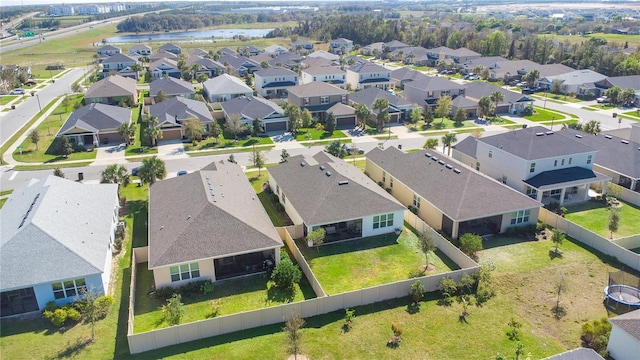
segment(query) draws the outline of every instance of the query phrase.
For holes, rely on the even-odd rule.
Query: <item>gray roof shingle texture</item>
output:
[[[286,201],[292,205],[307,225],[324,224],[359,218],[376,214],[392,212],[405,209],[405,207],[359,170],[342,160],[321,152],[312,157],[300,155],[292,157],[285,163],[269,168],[269,172],[286,197]],[[349,184],[339,185],[339,181],[347,180]],[[325,175],[328,170],[332,175]],[[324,170],[320,170],[320,166],[324,166]],[[300,166],[303,161],[306,165]]]
[[[400,98],[385,91],[376,87],[371,87],[366,89],[361,90],[354,93],[349,96],[349,100],[355,103],[360,104],[364,104],[371,109],[373,109],[373,105],[376,99],[381,98],[387,99],[390,105],[398,107],[409,106],[413,104],[413,103],[407,100]]]
[[[31,181],[23,187],[16,189],[11,195],[0,211],[0,222],[2,230],[0,241],[0,289],[5,290],[19,288],[61,280],[77,278],[104,272],[109,240],[109,235],[113,226],[114,211],[118,204],[118,186],[114,184],[83,184],[50,175],[45,179]],[[24,224],[19,227],[24,217]]]
[[[603,360],[605,359],[592,349],[588,348],[578,348],[572,350],[546,358],[546,360]]]
[[[458,151],[475,159],[477,150],[477,140],[474,136],[469,136],[464,139],[453,146],[453,149],[458,150]]]
[[[311,82],[311,83],[300,85],[295,86],[288,89],[288,92],[300,98],[307,97],[324,96],[341,95],[345,95],[349,94],[349,92],[336,86],[323,82]]]
[[[592,170],[580,167],[571,167],[569,168],[565,168],[546,171],[536,175],[524,181],[526,183],[536,188],[540,188],[546,186],[585,180],[595,181],[600,180],[604,181],[611,178],[597,173]]]
[[[203,85],[208,95],[212,95],[237,94],[252,94],[253,90],[248,86],[244,82],[238,78],[234,76],[226,74],[221,75],[216,77],[205,81]]]
[[[200,101],[178,97],[174,97],[153,105],[149,106],[149,113],[158,117],[159,121],[159,125],[163,123],[165,119],[170,122],[175,122],[175,119],[181,120],[186,120],[194,117],[203,123],[213,123],[213,118],[205,103]]]
[[[183,80],[170,77],[166,77],[164,78],[160,78],[155,80],[150,83],[150,95],[155,97],[161,89],[167,96],[188,95],[195,94],[195,90],[193,84],[190,83]]]
[[[609,319],[610,322],[621,328],[630,335],[640,341],[640,310],[636,310],[631,312]]]
[[[136,96],[137,92],[136,80],[130,78],[126,78],[119,75],[112,75],[114,76],[109,76],[93,84],[87,91],[84,98],[119,97],[120,96]]]
[[[423,151],[407,154],[393,147],[382,150],[375,148],[367,154],[367,159],[380,167],[398,181],[404,184],[456,222],[461,221],[540,207],[540,203],[517,191],[470,169],[464,165],[453,160],[437,154],[437,158],[460,170],[460,174],[455,172],[424,154],[436,155],[435,151]]]
[[[85,130],[98,134],[101,130],[110,130],[117,129],[120,125],[131,121],[131,109],[97,103],[92,103],[74,111],[65,122],[59,131],[59,134],[63,134],[76,127]]]
[[[284,116],[284,110],[271,101],[265,99],[252,96],[240,96],[228,101],[222,102],[221,106],[224,112],[229,115],[235,114],[239,114],[244,117],[252,119],[259,118],[264,118],[274,113],[277,113]]]
[[[149,211],[149,269],[204,259],[222,257],[233,254],[250,252],[282,246],[282,242],[260,202],[240,167],[236,164],[225,162],[216,162],[194,173],[154,183],[150,188]]]

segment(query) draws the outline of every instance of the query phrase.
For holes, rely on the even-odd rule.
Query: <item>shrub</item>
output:
[[[66,309],[67,314],[67,318],[73,320],[73,321],[77,321],[80,319],[81,315],[79,311],[72,307],[70,307]]]
[[[491,286],[489,285],[481,285],[483,284],[479,285],[477,289],[475,299],[476,297],[476,303],[479,307],[480,306],[490,299],[494,296],[495,296],[495,292]]]
[[[395,324],[392,324],[391,328],[393,332],[394,335],[392,336],[390,340],[388,340],[387,345],[389,347],[395,348],[399,346],[401,341],[402,341],[402,331],[399,325]]]
[[[207,295],[209,293],[213,291],[213,286],[212,282],[208,281],[205,281],[201,286],[201,290],[203,294],[203,295]]]
[[[42,315],[54,325],[54,326],[61,327],[63,326],[67,319],[67,313],[66,309],[58,308],[53,311],[49,311],[45,310]]]
[[[395,336],[401,336],[403,332],[400,326],[401,325],[396,324],[392,324],[391,328]]]
[[[472,294],[476,284],[476,279],[471,275],[467,274],[463,274],[460,280],[458,287],[458,291],[459,291],[463,294]]]
[[[46,303],[44,311],[51,311],[51,312],[55,311],[58,307],[57,303],[54,301],[52,300]]]
[[[441,299],[441,304],[447,306],[451,305],[452,301],[452,297],[456,294],[457,290],[457,285],[455,281],[450,278],[446,277],[441,279],[439,286],[440,292],[444,299]]]
[[[469,233],[466,233],[460,237],[459,242],[460,240],[460,249],[468,255],[471,256],[475,256],[476,252],[482,250],[482,238],[481,236]]]
[[[417,280],[411,285],[409,293],[410,298],[413,303],[417,303],[421,301],[423,297],[425,292],[425,288],[422,283],[418,280]]]
[[[180,324],[181,319],[184,314],[184,305],[181,301],[181,295],[177,294],[173,294],[166,304],[162,306],[162,312],[164,316],[164,320],[170,325],[176,325]]]
[[[290,259],[286,258],[287,259],[282,259],[280,263],[275,267],[272,273],[271,278],[275,283],[276,287],[289,290],[293,290],[295,284],[299,283],[302,275],[301,271],[298,266],[294,264]]]
[[[528,106],[523,109],[522,114],[524,116],[532,116],[534,111],[532,106]]]
[[[512,318],[510,322],[507,325],[509,326],[509,330],[506,331],[506,334],[510,341],[519,341],[521,337],[521,333],[520,329],[522,326],[522,324]]]
[[[220,308],[222,304],[222,300],[220,299],[215,299],[210,301],[210,305],[211,307],[210,312],[208,315],[209,318],[217,317],[220,313]]]
[[[606,349],[612,326],[606,318],[601,318],[603,319],[593,321],[582,325],[582,332],[581,339],[583,343],[583,346],[588,347],[598,352],[601,356],[605,356],[607,353]]]
[[[355,310],[353,309],[347,309],[349,308],[345,309],[345,314],[343,327],[343,331],[346,332],[350,331],[352,327],[353,321],[355,317]]]
[[[109,295],[105,295],[107,296],[102,296],[98,297],[95,301],[96,313],[96,318],[99,319],[105,318],[114,302],[114,298]]]

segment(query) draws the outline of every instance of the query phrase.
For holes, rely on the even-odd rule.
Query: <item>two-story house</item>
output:
[[[251,74],[260,69],[261,69],[260,63],[246,57],[242,56],[236,56],[229,54],[223,54],[223,55],[219,57],[218,62],[222,64],[227,68],[227,72],[233,75],[241,77]]]
[[[314,50],[314,44],[308,41],[297,41],[291,43],[291,51],[302,52],[306,53],[310,52]]]
[[[288,89],[298,84],[298,75],[296,72],[280,67],[274,67],[256,71],[254,74],[256,92],[261,95],[267,98],[286,98],[288,95]]]
[[[492,94],[497,91],[503,94],[503,99],[497,103],[497,105],[494,110],[496,114],[519,114],[529,106],[532,106],[534,99],[524,94],[505,89],[485,82],[472,82],[465,85],[465,97],[477,103],[482,97],[491,97]],[[452,113],[455,114],[456,109],[452,109]]]
[[[594,160],[598,150],[572,138],[560,135],[542,126],[536,126],[480,138],[468,137],[453,147],[453,157],[483,173],[545,204],[556,202],[562,205],[568,203],[585,201],[589,199],[588,191],[591,186],[605,189],[611,177],[593,171]]]
[[[457,96],[466,94],[464,85],[457,83],[441,77],[427,77],[404,83],[404,95],[405,99],[418,104],[424,107],[428,106],[431,107],[436,106],[439,98],[446,95],[456,98]]]
[[[348,39],[342,38],[337,38],[339,39],[332,40],[330,43],[329,51],[335,54],[341,54],[343,55],[352,51],[353,49],[353,41]]]
[[[185,61],[189,68],[193,69],[194,65],[197,65],[197,69],[195,72],[196,76],[201,73],[207,75],[207,77],[212,78],[224,74],[226,70],[225,66],[217,61],[197,55],[190,55]]]
[[[169,59],[164,58],[153,62],[149,65],[149,71],[153,79],[157,79],[161,78],[165,76],[177,78],[181,78],[182,74],[180,69],[178,66],[177,61]]]
[[[96,50],[96,51],[100,58],[106,57],[117,54],[121,53],[121,49],[117,47],[110,45],[106,45]]]
[[[414,108],[414,104],[407,100],[401,98],[386,91],[376,88],[368,88],[355,92],[349,96],[350,104],[355,107],[358,104],[364,104],[372,111],[371,119],[374,119],[378,113],[378,109],[374,109],[374,106],[376,99],[383,98],[387,100],[390,106],[385,110],[389,113],[389,122],[394,123],[401,122],[409,117],[410,112]]]
[[[253,94],[253,90],[240,79],[236,77],[227,74],[223,74],[219,76],[208,80],[203,83],[203,90],[209,102],[224,102],[240,96],[250,96]]]
[[[310,66],[300,71],[300,84],[306,84],[314,82],[323,82],[335,85],[341,88],[345,88],[346,78],[346,71],[337,66]]]
[[[121,76],[126,77],[132,78],[137,80],[139,76],[139,72],[135,70],[131,67],[135,64],[139,64],[137,59],[120,53],[118,53],[105,58],[102,62],[102,70],[101,75],[103,78],[109,76],[109,74],[114,72]]]
[[[382,66],[362,59],[358,59],[355,64],[346,69],[346,78],[347,82],[351,87],[351,89],[356,90],[366,89],[370,87],[376,87],[385,90],[389,89],[391,82],[391,71]]]
[[[295,105],[303,109],[307,109],[315,116],[319,119],[323,120],[328,109],[337,103],[341,103],[347,105],[349,100],[349,92],[336,86],[322,82],[314,82],[289,88],[289,92],[288,103]]]
[[[271,56],[275,56],[286,53],[289,51],[287,49],[281,46],[277,45],[274,44],[269,46],[264,49],[264,53]]]

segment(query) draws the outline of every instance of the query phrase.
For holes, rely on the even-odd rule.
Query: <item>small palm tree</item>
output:
[[[128,186],[131,182],[130,176],[128,170],[122,165],[113,164],[107,166],[101,173],[101,183],[112,183],[119,184],[123,186]]]
[[[600,127],[600,122],[599,122],[595,120],[591,120],[586,123],[585,123],[583,127],[583,131],[593,135],[595,135],[599,134],[601,130]]]
[[[156,180],[165,178],[167,174],[165,162],[160,159],[156,156],[151,156],[153,157],[144,158],[142,162],[142,166],[138,169],[138,175],[142,183],[148,183],[153,184]]]
[[[158,120],[157,116],[153,115],[152,114],[149,118],[148,123],[148,128],[149,142],[152,147],[157,145],[157,140],[162,139],[163,135],[163,131],[159,128],[158,124]]]
[[[357,104],[355,108],[355,113],[358,120],[359,125],[360,125],[364,128],[365,124],[366,126],[366,121],[368,120],[371,115],[371,110],[364,104]]]
[[[383,129],[385,121],[388,121],[389,115],[387,110],[389,106],[389,101],[385,98],[379,98],[375,100],[373,106],[378,112],[377,119],[377,129],[379,132]]]
[[[494,116],[498,115],[497,114],[498,103],[504,100],[504,94],[501,92],[497,90],[490,95],[491,102],[492,101],[494,104]]]
[[[452,133],[448,133],[443,136],[441,140],[443,144],[443,153],[448,147],[448,151],[447,155],[450,156],[451,151],[451,147],[453,143],[457,142],[456,134]]]

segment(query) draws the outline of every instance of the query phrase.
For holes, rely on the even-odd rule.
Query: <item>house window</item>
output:
[[[327,96],[322,96],[321,99],[321,104],[328,104],[329,100],[329,97]]]
[[[420,207],[420,197],[416,194],[414,194],[413,197],[413,206],[419,209]]]
[[[394,215],[395,214],[391,213],[389,214],[377,215],[373,217],[373,229],[383,228],[386,227],[393,226],[393,219]]]
[[[554,161],[554,167],[558,166],[557,165],[557,161],[558,163],[557,159],[555,160]]]
[[[491,149],[489,149],[489,155],[488,153],[489,158],[492,158],[493,154],[493,150]]]
[[[565,161],[564,157],[562,160],[561,158],[561,166],[563,166],[565,162]]]
[[[306,105],[310,104],[309,103],[309,98],[304,98],[303,100],[303,104]]]
[[[530,210],[522,210],[524,211],[519,211],[512,213],[511,222],[512,225],[517,224],[528,223],[529,219]]]
[[[386,183],[386,173],[387,172],[383,171],[382,176],[382,182],[385,183]]]
[[[535,171],[535,165],[536,165],[535,163],[531,163],[530,168],[530,173],[534,173]]]
[[[200,276],[198,263],[192,263],[190,264],[183,264],[178,266],[174,266],[170,267],[170,271],[171,281],[173,282],[192,279],[192,278],[196,278]]]
[[[476,162],[476,167],[474,168],[478,171],[480,171],[480,162]]]
[[[282,200],[283,204],[286,204],[286,197],[284,193],[282,195]]]
[[[572,163],[572,158],[569,158],[568,163],[570,166]]]
[[[57,282],[52,284],[52,289],[55,299],[61,299],[70,297],[74,297],[80,295],[86,291],[86,283],[84,278],[81,278],[73,280],[69,280],[62,282]]]
[[[276,184],[276,194],[280,195],[278,194],[280,194],[280,189],[278,184]]]
[[[592,155],[588,155],[587,160],[586,164],[587,162],[587,164],[591,164],[592,159]]]
[[[502,175],[502,179],[501,180],[503,184],[506,184],[507,182],[507,177],[506,175]]]
[[[390,177],[390,188],[393,188],[393,181],[394,181],[393,177]]]

